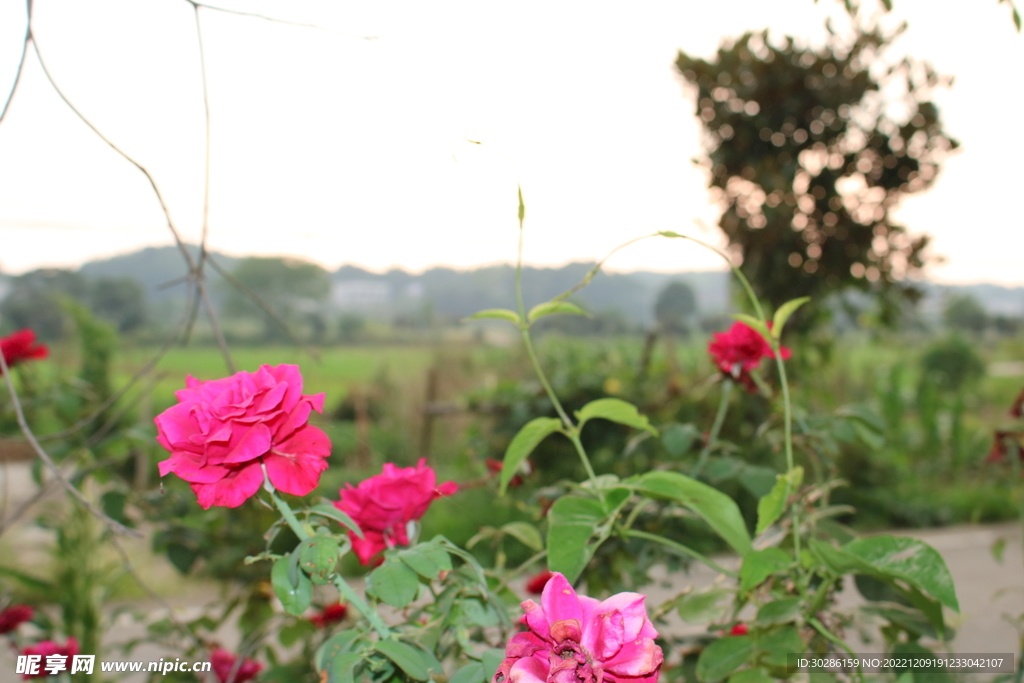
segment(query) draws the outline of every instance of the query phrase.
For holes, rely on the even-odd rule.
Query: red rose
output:
[[[16,604],[9,607],[0,612],[0,634],[4,634],[13,631],[21,624],[32,619],[34,612],[34,608],[30,606],[22,604]]]
[[[714,334],[708,349],[716,365],[722,373],[741,382],[752,392],[756,391],[756,386],[749,373],[758,366],[763,358],[774,358],[774,353],[766,340],[756,330],[737,320],[728,331]],[[791,352],[788,348],[780,347],[781,356],[785,360],[791,356]],[[772,322],[767,322],[770,330]]]
[[[362,564],[368,564],[372,556],[384,549],[398,545],[408,545],[407,524],[422,517],[434,499],[456,493],[458,486],[453,482],[447,482],[437,487],[435,470],[425,464],[425,459],[420,459],[416,467],[399,468],[389,462],[384,464],[382,473],[365,480],[355,487],[350,484],[339,491],[341,500],[334,502],[335,507],[349,515],[358,524],[364,535],[362,540],[350,531],[349,536],[354,551]]]
[[[204,510],[212,506],[237,507],[257,492],[264,481],[264,467],[272,485],[289,494],[301,496],[310,493],[317,486],[321,472],[326,468],[332,444],[322,430],[306,423],[312,410],[322,413],[324,394],[302,395],[303,379],[296,365],[262,366],[255,374],[243,371],[223,379],[203,382],[188,376],[185,389],[175,392],[179,403],[155,417],[159,442],[172,456],[158,464],[161,477],[173,472],[190,484]]]
[[[214,648],[211,654],[210,661],[214,672],[220,683],[244,683],[256,677],[263,667],[260,663],[248,658],[238,667],[232,680],[230,676],[238,658],[235,654],[219,648]]]
[[[526,585],[527,592],[537,595],[542,594],[544,587],[553,575],[551,571],[542,571],[531,578]]]
[[[48,357],[48,347],[43,344],[35,344],[35,332],[30,329],[22,329],[6,337],[0,339],[0,352],[9,368],[24,360],[33,359],[42,359]]]
[[[730,631],[728,635],[737,636],[748,635],[748,626],[744,623],[741,622],[733,626]]]
[[[53,641],[47,640],[25,648],[21,654],[25,656],[41,656],[41,661],[38,670],[33,674],[26,673],[22,675],[23,679],[47,677],[54,673],[70,671],[71,658],[79,652],[77,640],[73,637],[69,637],[66,644],[62,646]],[[63,666],[52,666],[60,663],[56,656],[63,656]]]
[[[347,605],[340,603],[334,603],[324,607],[320,613],[309,617],[309,621],[319,628],[325,628],[333,624],[343,621],[347,613]]]

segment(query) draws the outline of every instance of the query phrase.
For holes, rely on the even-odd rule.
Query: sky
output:
[[[431,1],[225,0],[219,5],[322,26],[322,31],[200,8],[211,120],[209,246],[233,254],[281,254],[305,257],[332,269],[348,262],[381,271],[394,266],[416,271],[440,264],[462,268],[514,260],[517,240],[516,185],[522,186],[527,209],[524,260],[537,266],[598,259],[622,242],[658,230],[684,231],[722,245],[704,171],[690,161],[702,152],[692,96],[672,67],[678,49],[709,58],[723,38],[763,28],[820,43],[825,17],[840,6],[829,0],[651,0],[632,3]],[[948,131],[963,144],[930,191],[906,199],[894,216],[913,231],[933,234],[933,252],[946,260],[926,273],[934,281],[1024,285],[1024,226],[1013,196],[1020,196],[1024,138],[1008,134],[1024,103],[1018,75],[1024,60],[1024,38],[1014,30],[1007,5],[991,1],[896,0],[889,23],[907,19],[910,27],[890,52],[928,60],[956,83],[935,96]],[[112,140],[151,171],[184,240],[199,241],[203,214],[204,115],[199,46],[192,6],[183,0],[36,0],[34,29],[43,57],[64,93]],[[143,175],[103,143],[59,100],[32,55],[0,132],[0,269],[12,274],[43,266],[73,267],[87,260],[173,242],[158,204]],[[608,265],[618,271],[720,269],[719,257],[679,241],[647,240],[618,253]],[[0,0],[0,98],[5,98],[16,68],[24,26],[24,0]]]

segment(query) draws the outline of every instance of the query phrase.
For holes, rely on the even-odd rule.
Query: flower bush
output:
[[[301,496],[308,494],[317,486],[331,449],[330,441],[322,430],[307,423],[311,411],[323,412],[324,395],[302,395],[303,382],[298,367],[293,365],[263,366],[255,373],[240,372],[223,379],[205,382],[188,377],[185,389],[175,393],[179,403],[155,417],[159,442],[172,456],[158,465],[161,476],[173,473],[189,483],[204,510],[214,506],[237,507],[255,494],[267,477],[273,486],[286,493]]]

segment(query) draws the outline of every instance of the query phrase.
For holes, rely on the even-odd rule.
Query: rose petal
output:
[[[604,667],[607,671],[620,676],[645,676],[657,671],[663,661],[663,654],[661,650],[652,639],[643,638],[626,642],[613,658],[604,661]]]
[[[551,578],[546,584],[541,597],[541,604],[548,623],[564,620],[575,620],[582,624],[582,612],[577,594],[561,572],[554,572]]]
[[[248,462],[266,454],[271,449],[271,436],[270,431],[265,424],[256,424],[247,428],[240,425],[233,432],[230,451],[221,459],[221,464],[236,464]]]
[[[213,506],[219,506],[233,508],[240,506],[257,492],[263,483],[263,474],[259,463],[254,463],[232,470],[219,481],[208,484],[193,483],[191,487],[197,498],[199,505],[204,509],[208,509]]]
[[[519,660],[510,668],[508,680],[512,683],[545,683],[549,668],[535,657],[527,657]]]

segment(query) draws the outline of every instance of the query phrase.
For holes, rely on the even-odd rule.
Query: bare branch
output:
[[[9,517],[5,516],[0,522],[0,537],[23,516],[30,508],[52,491],[53,487],[57,484],[56,480],[52,480],[47,482],[30,498],[24,502],[16,509],[12,513]]]
[[[28,424],[25,418],[23,409],[11,378],[8,365],[2,353],[0,353],[0,371],[3,375],[15,410],[17,421],[22,432],[38,456],[50,469],[53,475],[70,494],[74,497],[93,515],[104,523],[112,532],[134,536],[141,536],[140,532],[129,528],[111,518],[98,509],[73,485],[66,479],[56,464],[46,451],[42,448]]]
[[[266,21],[305,28],[308,28],[351,38],[365,40],[376,40],[380,36],[371,36],[346,33],[311,23],[297,22],[256,13],[219,7],[211,5],[195,0],[185,0],[195,7],[203,7],[212,10],[235,15],[261,19]]]

